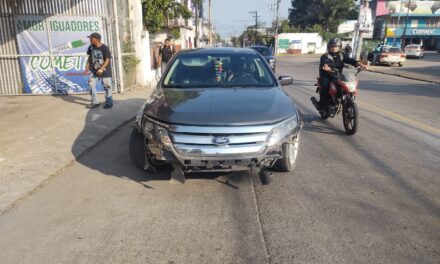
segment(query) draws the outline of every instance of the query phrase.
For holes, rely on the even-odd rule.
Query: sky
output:
[[[259,21],[266,22],[266,26],[270,26],[272,20],[276,19],[276,12],[270,10],[270,4],[276,3],[276,0],[211,0],[213,25],[215,26],[216,30],[221,36],[223,38],[240,35],[246,26],[255,25],[255,19],[252,14],[249,14],[250,11],[258,11],[258,15],[260,16]],[[280,18],[288,18],[288,10],[291,5],[291,0],[282,0],[280,6]],[[207,0],[205,0],[206,6],[205,16],[208,17],[208,7]]]

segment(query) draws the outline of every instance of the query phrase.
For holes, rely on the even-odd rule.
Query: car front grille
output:
[[[189,156],[222,156],[241,155],[259,153],[265,149],[272,127],[270,126],[258,126],[226,127],[200,126],[171,126],[169,132],[170,137],[177,152],[182,155]]]

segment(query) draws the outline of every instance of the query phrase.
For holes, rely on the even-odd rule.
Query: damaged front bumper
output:
[[[169,125],[148,117],[138,124],[147,141],[148,152],[152,159],[180,165],[186,172],[201,171],[233,171],[248,170],[254,167],[258,168],[271,167],[279,159],[283,157],[283,143],[292,143],[301,128],[302,122],[296,115],[277,124],[250,126],[201,126]]]

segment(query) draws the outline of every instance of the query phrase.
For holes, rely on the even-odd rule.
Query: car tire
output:
[[[293,142],[294,143],[285,143],[282,145],[283,153],[283,158],[276,161],[272,168],[277,171],[282,172],[291,172],[295,169],[297,162],[298,153],[299,149],[300,133],[298,133]]]
[[[398,63],[398,66],[401,67],[404,65],[402,63]]]
[[[145,170],[146,158],[148,158],[148,163],[153,166],[155,170],[160,170],[166,168],[171,165],[162,161],[152,160],[149,155],[146,151],[146,144],[147,142],[145,138],[139,131],[136,127],[131,132],[129,143],[129,151],[130,157],[135,166],[141,170]]]
[[[145,139],[143,135],[141,134],[137,128],[134,128],[130,136],[129,145],[129,151],[130,157],[132,161],[137,168],[141,170],[144,170],[146,162],[145,147]]]

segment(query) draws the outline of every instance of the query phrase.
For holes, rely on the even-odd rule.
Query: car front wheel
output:
[[[150,154],[146,146],[147,142],[146,140],[139,130],[135,127],[132,131],[129,142],[129,151],[130,157],[133,163],[141,170],[146,170],[146,161],[148,158],[148,163],[156,169],[160,170],[170,165],[164,162],[152,159]]]
[[[293,142],[288,143],[284,143],[282,147],[283,149],[283,158],[276,161],[276,162],[273,167],[276,171],[283,172],[291,172],[295,169],[297,161],[299,146],[300,135],[299,132],[293,141]]]

